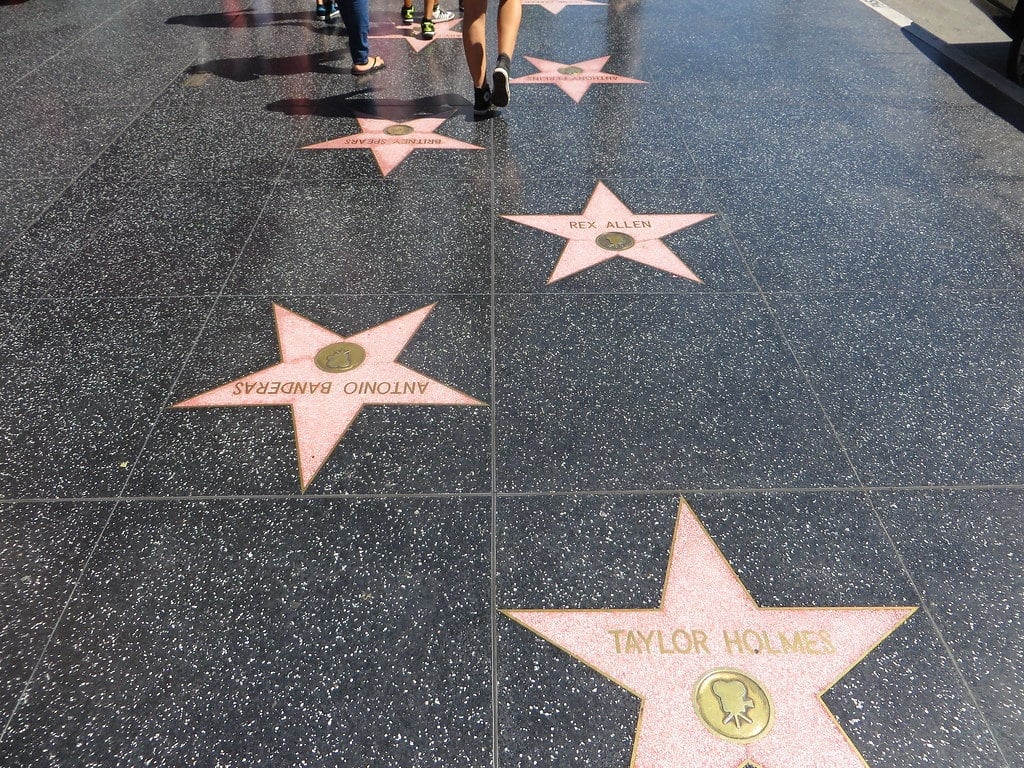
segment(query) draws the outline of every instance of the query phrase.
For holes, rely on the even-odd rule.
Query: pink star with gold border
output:
[[[523,57],[540,71],[534,74],[512,79],[510,82],[518,84],[554,84],[578,103],[593,85],[628,84],[646,84],[644,81],[603,72],[604,67],[611,57],[607,56],[571,64],[565,64],[527,56]]]
[[[506,219],[565,238],[567,242],[549,279],[550,284],[617,257],[641,263],[683,278],[698,282],[703,282],[688,266],[661,241],[663,237],[711,218],[715,213],[667,214],[635,214],[600,181],[582,213],[577,215],[502,215]]]
[[[279,305],[273,305],[281,356],[281,362],[175,404],[174,408],[242,406],[290,406],[293,418],[301,487],[304,492],[328,459],[361,410],[368,405],[485,405],[480,401],[398,363],[397,358],[434,307],[427,306],[348,337],[341,336]]]
[[[566,7],[571,5],[576,6],[602,6],[607,4],[590,0],[522,0],[522,5],[532,5],[541,6],[553,14],[558,14]]]
[[[356,118],[361,132],[302,147],[307,150],[371,150],[383,175],[387,176],[407,157],[416,150],[480,150],[484,148],[435,133],[451,115],[418,118],[402,121],[395,121],[377,118],[364,117]]]
[[[445,39],[462,39],[462,31],[454,29],[462,22],[461,17],[444,22],[435,22],[435,34],[432,39],[426,40],[420,37],[420,24],[395,25],[396,33],[382,34],[370,34],[368,39],[405,39],[416,52],[420,52],[435,41]]]
[[[915,607],[833,607],[761,608],[753,599],[685,500],[681,502],[659,608],[647,609],[504,610],[505,615],[635,695],[642,703],[634,738],[631,768],[865,768],[865,761],[820,697],[913,614]]]

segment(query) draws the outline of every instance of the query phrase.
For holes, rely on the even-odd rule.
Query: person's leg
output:
[[[498,47],[499,53],[494,71],[494,87],[492,100],[494,105],[500,107],[506,107],[510,100],[510,76],[511,58],[514,51],[521,20],[521,0],[500,0],[498,15]]]
[[[339,0],[341,10],[349,41],[349,46],[354,67],[365,65],[369,60],[368,34],[369,30],[369,0]]]
[[[520,26],[522,13],[521,6],[521,0],[500,0],[497,23],[498,39],[498,53],[511,59],[514,53]]]
[[[421,36],[425,39],[433,39],[435,33],[434,14],[435,0],[424,0],[424,11],[421,23]]]
[[[482,88],[486,83],[486,52],[485,48],[487,0],[465,0],[464,5],[463,32],[463,44],[469,72],[475,88]]]

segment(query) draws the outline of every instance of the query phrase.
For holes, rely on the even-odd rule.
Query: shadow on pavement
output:
[[[374,117],[388,120],[401,121],[421,117],[430,117],[451,109],[462,109],[472,106],[471,102],[457,94],[444,94],[408,100],[373,99],[365,97],[373,89],[362,89],[353,92],[319,99],[295,98],[283,99],[267,105],[266,110],[297,116],[315,116],[335,118]]]
[[[287,76],[306,73],[335,74],[342,71],[327,65],[348,58],[347,50],[338,50],[279,57],[259,56],[217,59],[194,65],[188,69],[188,74],[206,73],[237,82],[247,82],[256,80],[263,76]]]
[[[985,107],[1019,130],[1024,132],[1024,105],[1003,93],[993,85],[974,74],[915,36],[912,32],[904,28],[903,33],[910,43],[950,76],[964,92],[979,104]],[[997,77],[1001,73],[994,73]]]
[[[953,47],[990,68],[998,74],[1003,74],[1006,70],[1006,65],[1011,45],[1009,41],[1002,42],[995,41],[982,43],[966,43],[954,44]]]
[[[313,12],[262,12],[247,10],[243,11],[174,16],[167,19],[165,24],[183,25],[201,28],[244,28],[268,26],[300,22],[309,22],[313,20],[314,16]]]

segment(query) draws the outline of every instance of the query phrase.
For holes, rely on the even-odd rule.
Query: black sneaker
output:
[[[486,83],[482,88],[474,88],[474,114],[477,116],[485,116],[489,114],[493,111],[492,96],[490,88]]]
[[[316,4],[315,13],[316,17],[322,20],[326,18],[327,14],[327,6],[323,2],[319,2]]]
[[[327,2],[325,5],[326,14],[324,20],[326,23],[331,24],[339,20],[341,15],[338,5],[332,2]]]
[[[407,7],[403,6],[401,9],[401,19],[404,24],[410,24],[414,22],[415,17],[414,8],[411,6]]]
[[[424,40],[432,40],[435,36],[435,25],[434,20],[425,18],[421,20],[421,35]]]
[[[509,104],[510,98],[509,76],[510,58],[504,54],[500,54],[493,75],[494,90],[492,100],[493,105],[497,107],[505,107]]]

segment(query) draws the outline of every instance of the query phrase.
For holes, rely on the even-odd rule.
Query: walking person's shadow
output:
[[[250,9],[241,11],[175,16],[166,19],[165,24],[190,26],[200,28],[247,28],[277,25],[300,24],[313,21],[314,12],[263,12]]]
[[[332,118],[370,117],[396,121],[402,121],[423,117],[430,117],[453,110],[463,111],[473,105],[465,98],[455,93],[427,96],[408,100],[367,98],[373,88],[364,88],[351,92],[317,99],[307,98],[287,98],[268,104],[266,110],[296,116],[314,116]]]
[[[215,59],[195,65],[189,68],[188,74],[206,73],[236,82],[248,82],[256,80],[263,76],[286,76],[309,73],[328,74],[336,74],[342,71],[328,65],[347,58],[347,51],[337,50],[277,57],[270,57],[261,55],[246,57]]]

